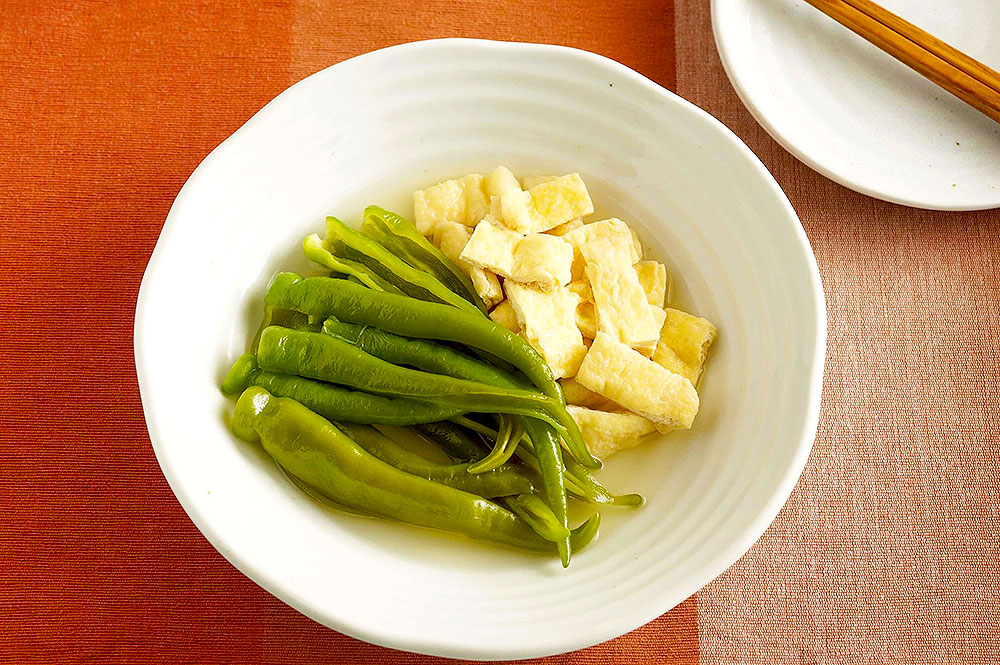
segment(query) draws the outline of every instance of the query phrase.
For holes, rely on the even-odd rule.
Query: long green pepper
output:
[[[460,427],[454,423],[446,421],[440,421],[414,425],[414,429],[426,437],[434,441],[454,460],[460,462],[471,462],[482,458],[486,453],[482,447]]]
[[[469,463],[455,464],[444,464],[430,461],[420,455],[409,450],[371,426],[345,423],[336,423],[337,427],[368,452],[383,461],[403,471],[487,498],[500,497],[534,492],[534,481],[524,468],[512,465],[503,465],[481,474],[469,473]]]
[[[476,538],[537,551],[551,551],[552,545],[541,538],[522,520],[509,511],[481,497],[400,470],[374,457],[331,423],[294,400],[275,397],[259,387],[249,387],[237,402],[231,427],[237,436],[249,441],[258,441],[274,460],[291,474],[331,500],[359,510],[409,523],[460,533]]]
[[[413,339],[390,333],[372,326],[347,323],[330,318],[323,322],[322,331],[349,342],[367,353],[397,365],[408,365],[424,371],[500,386],[524,390],[534,390],[531,385],[498,368],[486,364],[451,348],[422,339]]]
[[[228,395],[238,395],[251,385],[261,387],[276,396],[294,399],[320,415],[332,420],[369,424],[406,426],[418,423],[433,423],[465,413],[465,409],[440,401],[420,401],[361,392],[298,376],[261,370],[254,354],[244,354],[236,362],[223,382],[222,391]]]
[[[293,273],[285,273],[273,280],[266,296],[268,304],[304,312],[316,318],[334,317],[340,321],[366,325],[407,337],[456,342],[488,352],[512,364],[525,374],[540,391],[556,400],[563,401],[562,391],[551,369],[530,345],[518,335],[496,324],[486,317],[446,305],[393,294],[377,292],[343,280],[320,277],[303,278]]]
[[[410,221],[396,214],[376,206],[368,206],[364,212],[361,233],[370,237],[412,266],[427,272],[451,290],[477,305],[485,314],[486,308],[468,276],[436,247],[428,241]]]
[[[478,298],[476,303],[455,292],[423,269],[415,267],[395,255],[377,241],[350,228],[335,217],[327,217],[326,224],[327,234],[323,244],[331,253],[362,264],[407,295],[423,300],[432,301],[480,316],[486,308]]]
[[[541,419],[556,427],[564,436],[571,436],[573,431],[579,432],[572,418],[560,403],[534,392],[505,388],[399,367],[368,354],[349,343],[326,334],[297,331],[272,325],[261,333],[257,359],[262,368],[274,372],[297,375],[352,387],[366,391],[422,399],[448,398],[451,405],[470,411],[507,413]]]

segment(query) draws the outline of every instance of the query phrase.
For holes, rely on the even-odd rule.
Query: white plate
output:
[[[727,73],[742,101],[762,126],[785,148],[818,172],[858,192],[900,204],[937,210],[968,210],[1000,207],[1000,126],[800,0],[712,0],[712,16],[716,42]],[[994,0],[880,0],[882,5],[988,65],[1000,69],[1000,43],[996,32],[1000,22],[1000,4]]]
[[[261,586],[309,616],[345,634],[400,649],[454,657],[496,659],[533,657],[586,647],[633,630],[678,604],[736,561],[771,523],[800,474],[816,431],[825,340],[824,304],[814,257],[794,212],[772,177],[739,139],[709,115],[621,65],[593,54],[561,47],[445,39],[404,45],[368,54],[321,71],[281,94],[207,157],[186,183],[171,210],[142,283],[136,315],[136,363],[150,436],[165,476],[191,518],[222,554]],[[233,439],[224,423],[232,404],[216,388],[230,363],[239,355],[256,325],[263,288],[274,270],[305,267],[298,250],[303,235],[319,231],[328,212],[355,221],[365,203],[378,203],[410,215],[410,192],[448,176],[490,169],[500,162],[523,174],[581,172],[602,214],[617,214],[635,224],[649,249],[678,276],[683,303],[719,324],[721,335],[702,392],[704,406],[692,431],[674,434],[611,460],[604,477],[612,488],[643,492],[649,501],[641,511],[606,510],[600,539],[563,570],[554,558],[529,555],[412,527],[336,513],[316,505],[289,485],[258,448]]]

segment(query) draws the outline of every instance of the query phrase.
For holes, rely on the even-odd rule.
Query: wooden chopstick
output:
[[[994,120],[1000,123],[1000,77],[999,73],[869,0],[805,0],[811,5]]]

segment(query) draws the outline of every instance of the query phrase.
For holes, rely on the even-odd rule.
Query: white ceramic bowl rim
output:
[[[422,653],[463,658],[511,659],[554,654],[578,649],[611,639],[653,620],[671,607],[655,600],[637,607],[629,617],[611,617],[597,631],[570,637],[554,636],[548,644],[512,645],[508,651],[466,652],[433,641],[419,640],[400,641],[389,625],[355,625],[348,617],[327,615],[319,608],[305,604],[277,584],[268,570],[251,565],[243,554],[227,546],[222,535],[204,520],[197,499],[191,495],[165,451],[167,445],[162,426],[150,403],[149,388],[152,382],[144,357],[154,352],[143,344],[150,325],[151,304],[148,292],[163,259],[162,245],[174,230],[176,211],[182,205],[199,175],[231,143],[237,141],[292,90],[306,85],[322,71],[297,83],[271,101],[204,159],[178,194],[147,267],[138,298],[135,322],[135,352],[138,380],[152,445],[167,481],[193,522],[228,561],[266,590],[309,617],[340,632],[376,644]],[[626,79],[657,93],[677,111],[698,123],[709,125],[751,164],[776,199],[780,199],[787,212],[788,228],[782,230],[793,234],[810,268],[806,288],[814,295],[815,311],[809,314],[816,323],[814,352],[808,362],[809,388],[808,408],[801,418],[795,454],[787,462],[762,511],[726,549],[707,559],[699,569],[704,573],[690,579],[681,592],[687,598],[738,560],[766,530],[789,496],[806,462],[818,424],[826,332],[825,304],[818,270],[805,234],[783,192],[765,167],[737,136],[709,114],[630,69],[610,59],[591,53],[559,46],[462,39],[442,39],[403,44],[352,58],[329,68],[353,68],[374,57],[382,57],[389,51],[404,57],[425,50],[456,49],[489,50],[500,52],[527,51],[541,58],[553,53],[572,54],[582,66],[599,70],[612,80]]]

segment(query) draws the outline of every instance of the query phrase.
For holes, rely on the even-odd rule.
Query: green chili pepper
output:
[[[577,498],[592,504],[604,504],[619,507],[640,507],[644,502],[642,495],[634,494],[614,495],[593,476],[589,470],[569,459],[565,464],[564,478],[567,490]],[[526,465],[540,474],[541,470],[530,439],[524,438],[514,454]],[[490,438],[496,438],[497,431],[471,419],[466,415],[453,418],[452,422]]]
[[[568,512],[566,488],[564,478],[565,469],[559,439],[554,430],[543,423],[527,419],[525,426],[528,436],[532,443],[538,461],[545,501],[559,523],[568,531]],[[556,543],[563,566],[568,567],[572,555],[568,536]]]
[[[504,465],[482,474],[470,474],[468,464],[445,464],[433,462],[405,448],[374,428],[364,425],[336,423],[337,427],[368,452],[383,461],[403,471],[487,498],[507,496],[533,492],[534,484],[530,475],[517,466]]]
[[[486,309],[468,276],[423,236],[411,222],[396,214],[375,206],[370,206],[365,209],[361,232],[377,241],[397,256],[416,268],[427,272],[454,292],[475,304],[485,313]]]
[[[350,507],[338,502],[333,501],[296,477],[279,465],[279,468],[287,479],[301,491],[314,501],[324,506],[338,511],[365,517],[380,517],[366,510]],[[571,551],[578,552],[592,542],[599,531],[600,521],[600,513],[595,513],[590,518],[573,530],[570,535]],[[550,531],[551,525],[546,518],[532,517],[530,513],[525,514],[538,525],[538,529],[526,519],[530,526],[538,533],[542,531],[547,535],[554,537],[559,536],[558,532]],[[522,517],[516,511],[512,510],[517,516]],[[543,536],[547,540],[551,540]]]
[[[501,416],[501,422],[495,443],[491,451],[486,457],[470,466],[470,472],[476,474],[486,472],[506,463],[513,455],[524,434],[524,428],[523,419]]]
[[[562,400],[561,389],[550,368],[531,346],[520,336],[496,324],[488,318],[441,304],[365,289],[346,281],[320,277],[303,278],[293,273],[281,273],[272,280],[265,300],[268,304],[301,311],[315,317],[334,317],[340,321],[367,325],[405,337],[456,342],[491,353],[512,364],[525,374],[540,391],[555,399]]]
[[[452,461],[445,451],[434,441],[423,436],[411,426],[397,426],[375,425],[376,430],[396,443],[410,451],[430,461],[439,463],[450,464]]]
[[[469,314],[447,306],[415,300],[392,294],[374,292],[340,280],[325,278],[299,278],[296,274],[274,279],[266,300],[270,303],[305,312],[313,316],[333,316],[338,320],[367,325],[400,335],[425,339],[439,339],[458,342],[492,353],[515,365],[545,394],[563,403],[562,392],[549,367],[521,337],[483,317]],[[592,468],[600,468],[601,464],[588,450],[574,421],[562,407],[555,424],[566,442],[568,450],[578,462]]]
[[[413,425],[415,430],[437,442],[446,453],[454,460],[460,462],[468,462],[480,459],[484,456],[485,452],[464,430],[455,424],[447,421],[441,421]]]
[[[536,535],[526,523],[511,512],[481,497],[401,471],[371,455],[328,421],[293,400],[274,397],[261,388],[250,387],[238,400],[232,423],[233,433],[247,441],[260,441],[264,449],[284,469],[331,500],[349,507],[410,523],[460,533],[471,537],[537,551],[550,551],[551,544]]]
[[[371,392],[424,399],[447,397],[450,405],[470,411],[480,411],[521,415],[546,421],[565,434],[575,423],[561,404],[538,393],[497,387],[485,384],[399,367],[368,354],[348,343],[326,334],[304,332],[273,326],[262,332],[258,354],[258,362],[262,368],[279,373],[292,374],[348,386]]]
[[[518,494],[520,495],[507,497],[504,502],[509,509],[527,522],[535,531],[540,536],[552,542],[561,542],[570,537],[570,530],[561,524],[549,507],[536,494]]]
[[[432,301],[453,307],[484,318],[483,311],[473,303],[451,290],[432,275],[405,262],[375,240],[353,230],[335,217],[327,217],[327,234],[323,244],[332,254],[361,263],[406,294],[415,298]]]
[[[436,403],[383,396],[351,390],[302,377],[260,370],[254,354],[244,354],[236,362],[223,382],[222,391],[228,395],[238,395],[251,385],[256,385],[279,397],[288,397],[300,402],[312,410],[329,419],[367,424],[392,425],[409,425],[422,422],[434,422],[461,414],[464,410],[442,401]]]
[[[573,552],[579,552],[593,541],[598,534],[601,520],[600,513],[596,513],[578,527],[572,530],[570,538],[570,547]]]
[[[380,276],[365,265],[348,259],[337,257],[324,247],[322,241],[316,233],[304,238],[303,245],[303,252],[306,258],[334,272],[357,279],[364,286],[380,291],[395,293],[403,293],[398,288]]]
[[[621,495],[614,495],[606,488],[584,467],[570,460],[566,464],[566,478],[572,478],[583,498],[592,503],[608,504],[620,507],[640,507],[645,503],[642,495],[633,493]]]
[[[392,334],[371,326],[347,323],[328,318],[323,325],[324,332],[351,343],[367,353],[397,365],[408,365],[429,372],[500,386],[528,390],[534,389],[531,385],[518,380],[512,375],[498,368],[486,364],[448,347],[425,340],[412,339]]]

